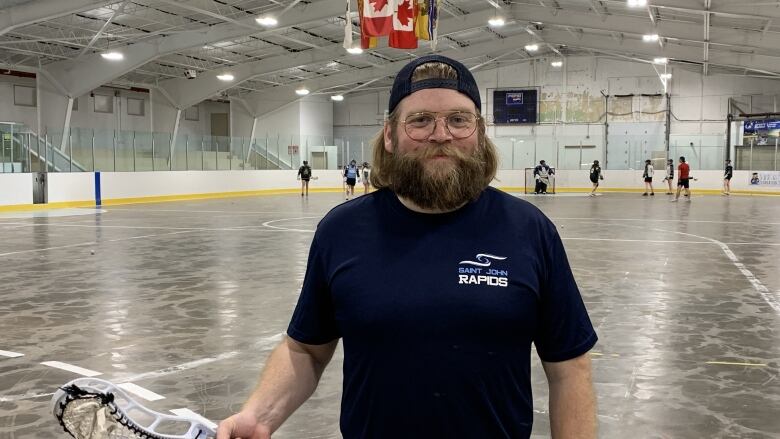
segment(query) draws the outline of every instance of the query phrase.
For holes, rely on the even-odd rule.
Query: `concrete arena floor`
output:
[[[24,354],[19,357],[0,356],[0,438],[47,438],[64,437],[48,412],[49,398],[55,388],[79,375],[39,364],[55,360],[101,372],[103,379],[129,381],[166,397],[147,405],[161,411],[185,407],[216,421],[238,410],[255,383],[259,369],[285,329],[304,275],[307,250],[317,221],[343,198],[334,194],[313,194],[308,201],[294,195],[108,207],[104,212],[80,211],[86,215],[22,217],[0,213],[0,350]],[[524,197],[547,213],[558,225],[600,341],[593,351],[594,379],[598,398],[601,438],[780,438],[780,197],[699,197],[673,204],[663,194],[652,199],[630,194],[609,194],[597,197]],[[342,356],[338,351],[314,396],[284,425],[274,438],[337,438]],[[536,408],[534,437],[549,437],[546,381],[537,359],[533,377]]]

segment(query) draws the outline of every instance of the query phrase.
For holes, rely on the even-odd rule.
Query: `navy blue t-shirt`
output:
[[[340,427],[344,438],[521,438],[530,436],[533,418],[530,373],[530,348],[533,341],[541,360],[555,362],[576,358],[592,348],[597,338],[580,295],[555,226],[533,205],[489,187],[474,201],[455,212],[444,214],[420,214],[405,208],[391,191],[383,189],[336,207],[320,222],[313,240],[301,295],[288,329],[288,335],[299,342],[317,345],[342,337],[345,358]]]

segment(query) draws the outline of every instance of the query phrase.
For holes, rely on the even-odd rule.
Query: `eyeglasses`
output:
[[[403,122],[406,134],[412,139],[418,141],[426,140],[436,130],[436,123],[438,119],[444,119],[445,126],[449,134],[456,139],[463,139],[469,137],[475,132],[477,125],[477,121],[480,117],[472,113],[458,111],[443,115],[438,115],[438,113],[424,112],[413,113],[407,116]]]

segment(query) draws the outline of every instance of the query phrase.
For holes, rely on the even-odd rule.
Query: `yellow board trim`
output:
[[[135,197],[111,199],[104,199],[101,206],[112,206],[132,204],[138,204],[215,199],[294,194],[300,193],[299,187],[289,189],[269,189],[263,190],[171,195],[144,197]],[[66,208],[92,208],[97,207],[93,201],[89,200],[77,201],[59,202],[44,204],[28,204],[0,206],[0,212],[35,211]],[[732,195],[773,196],[780,196],[780,192],[769,192],[742,190],[734,190]],[[643,189],[619,188],[599,188],[598,193],[642,193]],[[590,192],[592,188],[557,188],[556,191],[560,193],[585,193]],[[342,192],[341,188],[313,188],[308,191],[314,193],[333,193]],[[691,191],[692,194],[701,195],[720,195],[721,191],[700,189]],[[511,192],[524,192],[525,187],[499,187],[502,191]]]
[[[86,201],[80,201],[60,202],[44,204],[32,204],[8,205],[0,206],[0,212],[32,211],[48,210],[52,209],[71,208],[95,207],[95,203],[93,199]]]

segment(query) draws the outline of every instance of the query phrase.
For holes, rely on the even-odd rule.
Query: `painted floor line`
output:
[[[276,230],[286,231],[305,232],[314,233],[316,230],[306,229],[301,229],[282,227],[271,225],[274,223],[286,221],[290,221],[320,218],[318,217],[296,217],[294,218],[284,218],[275,220],[267,221],[262,224],[263,227],[267,227]]]
[[[742,263],[728,246],[724,243],[715,239],[689,233],[657,229],[650,229],[657,231],[675,233],[696,238],[710,241],[718,245],[727,257],[732,263],[743,275],[769,306],[775,310],[780,315],[780,298],[774,294]]]
[[[712,245],[712,242],[704,241],[697,241],[675,240],[653,240],[631,239],[607,238],[590,238],[568,237],[561,237],[562,240],[589,241],[597,241],[620,242],[631,242],[654,243],[660,243],[665,244],[669,243],[690,244],[703,244]]]
[[[33,249],[4,253],[0,253],[0,257],[21,254],[63,249],[70,248],[82,247],[90,245],[98,245],[98,242],[92,241],[88,242],[68,245],[51,247],[38,249]],[[191,231],[186,231],[181,231],[158,234],[146,235],[106,240],[106,242],[117,242],[140,239],[163,236],[192,232]]]
[[[669,243],[692,244],[698,244],[717,245],[716,243],[709,241],[672,240],[654,240],[632,239],[608,238],[591,238],[569,237],[562,237],[562,240],[596,241],[619,242],[631,242],[654,243]],[[736,242],[732,243],[724,243],[728,245],[741,245],[764,246],[780,246],[780,243],[760,242]]]
[[[0,350],[0,356],[8,357],[11,358],[15,358],[24,356],[24,354],[10,351]]]
[[[131,393],[148,401],[155,401],[165,399],[165,397],[154,392],[137,385],[133,383],[125,382],[127,383],[121,383],[116,386],[120,388]]]
[[[136,381],[144,379],[150,379],[165,376],[182,371],[192,369],[207,364],[235,357],[240,352],[234,351],[230,352],[224,353],[215,357],[207,358],[193,361],[170,367],[155,371],[143,373],[128,377],[122,378],[117,378],[113,381],[120,383]]]
[[[691,223],[704,223],[727,224],[737,224],[741,226],[756,225],[764,226],[767,225],[780,225],[780,223],[774,222],[761,222],[761,223],[741,221],[728,221],[706,220],[659,219],[639,218],[605,218],[593,217],[589,218],[567,217],[550,217],[551,220],[573,220],[580,221],[585,220],[608,221],[628,221],[651,222],[668,222]]]
[[[717,365],[728,365],[739,366],[762,367],[767,367],[767,364],[759,363],[754,363],[734,362],[730,362],[712,361],[708,361],[704,364]]]
[[[19,227],[32,227],[45,226],[50,227],[100,229],[109,229],[144,230],[148,229],[153,230],[171,230],[185,232],[198,232],[202,231],[206,232],[225,231],[258,231],[271,232],[275,230],[267,230],[258,225],[254,226],[243,226],[218,228],[196,227],[177,227],[155,226],[132,226],[114,225],[74,224],[52,223],[50,224],[29,224]],[[294,231],[296,230],[277,227],[270,227],[268,228],[279,229],[276,231]]]
[[[205,425],[213,429],[217,429],[217,424],[206,418],[191,410],[187,408],[181,408],[177,409],[170,410],[170,412],[178,416],[180,416],[195,419],[199,421]]]
[[[67,371],[84,376],[89,377],[93,377],[102,375],[102,373],[70,364],[57,361],[46,361],[39,364]]]
[[[18,395],[0,396],[0,402],[11,402],[25,400],[29,399],[46,398],[50,398],[55,394],[53,393],[34,393]]]

